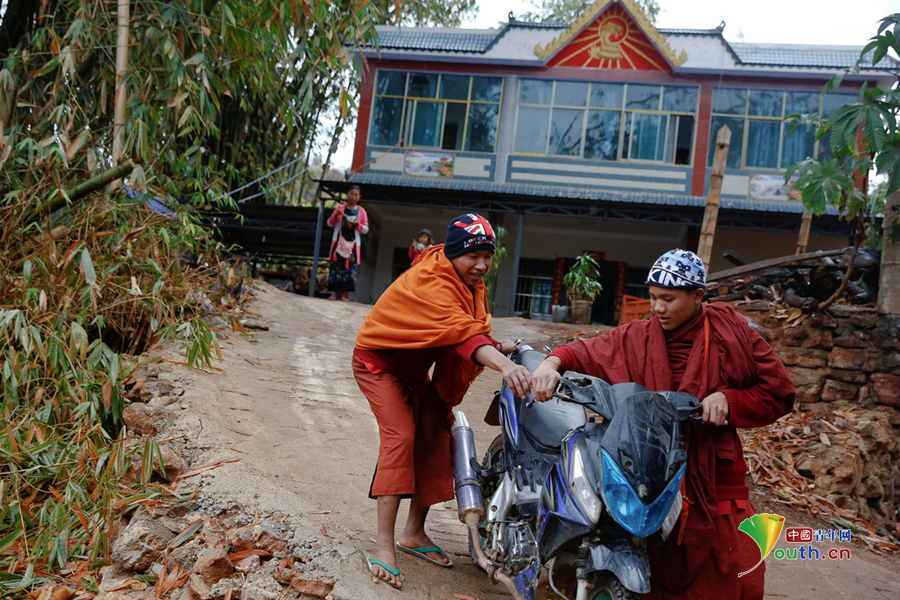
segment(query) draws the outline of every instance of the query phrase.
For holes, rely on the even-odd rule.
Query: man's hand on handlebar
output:
[[[516,343],[510,340],[506,339],[501,342],[496,346],[497,350],[504,354],[508,354],[516,351],[517,347]]]
[[[523,397],[533,390],[532,376],[528,369],[522,366],[507,360],[508,364],[502,366],[500,371],[504,381],[513,391],[516,396]]]
[[[722,391],[717,391],[704,398],[701,402],[703,410],[702,422],[706,424],[719,425],[727,425],[730,412],[730,406],[726,395]]]
[[[553,394],[561,377],[560,373],[557,370],[561,364],[558,358],[551,356],[545,359],[532,374],[533,388],[533,396],[534,400],[541,402],[548,400],[553,397]]]

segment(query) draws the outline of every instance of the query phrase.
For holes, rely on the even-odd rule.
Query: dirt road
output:
[[[469,562],[464,528],[458,521],[454,501],[433,507],[429,520],[432,538],[448,552],[457,566],[442,570],[400,553],[399,564],[407,579],[401,593],[384,584],[374,585],[364,568],[360,551],[371,550],[376,527],[375,503],[366,496],[377,454],[378,438],[375,421],[350,372],[350,358],[355,336],[370,306],[314,299],[288,294],[266,284],[254,283],[255,300],[248,307],[269,330],[251,335],[232,333],[222,342],[223,358],[209,374],[164,362],[162,375],[185,388],[176,425],[194,438],[187,444],[195,465],[231,458],[240,458],[182,484],[198,487],[205,507],[233,512],[239,507],[264,519],[274,515],[294,536],[287,541],[314,557],[310,565],[316,575],[336,577],[335,599],[351,600],[400,598],[452,600],[454,594],[492,600],[509,597],[502,586],[495,586]],[[767,597],[799,600],[822,598],[900,598],[900,559],[881,557],[852,544],[812,544],[816,546],[851,548],[852,558],[841,561],[768,560]],[[481,420],[500,378],[494,371],[486,371],[472,387],[461,407],[473,424],[480,453],[498,433]],[[579,327],[518,319],[496,319],[493,334],[499,339],[520,337],[539,349],[545,340],[562,338]],[[163,357],[183,361],[172,348]]]

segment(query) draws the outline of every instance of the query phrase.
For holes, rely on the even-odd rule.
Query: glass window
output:
[[[376,98],[373,105],[372,128],[370,135],[370,144],[375,145],[381,145],[392,146],[398,142],[402,125],[403,103],[403,98]]]
[[[618,156],[619,137],[621,120],[621,111],[589,111],[587,127],[585,134],[584,157],[593,159],[610,160],[616,160]]]
[[[856,103],[858,99],[858,96],[854,94],[827,94],[822,97],[822,108],[821,113],[823,117],[828,118],[839,107],[850,104],[851,105]]]
[[[663,103],[662,110],[669,112],[685,112],[694,113],[697,108],[698,88],[694,87],[672,86],[664,86],[663,91]]]
[[[472,77],[472,86],[471,101],[494,102],[500,103],[501,99],[502,83],[502,78],[496,77]]]
[[[790,164],[802,161],[814,155],[815,139],[815,129],[811,129],[807,131],[807,127],[803,125],[799,125],[794,128],[793,133],[789,135],[789,123],[783,123],[781,168],[787,168]]]
[[[464,130],[466,126],[466,114],[467,116],[466,104],[462,103],[447,103],[446,108],[446,115],[443,128],[441,148],[447,150],[462,150]]]
[[[665,162],[682,165],[689,165],[691,161],[691,157],[693,146],[694,117],[689,115],[670,115],[666,144],[666,151]]]
[[[741,169],[741,163],[744,127],[745,121],[743,117],[735,117],[713,116],[711,121],[709,150],[708,161],[709,166],[713,164],[717,136],[719,131],[723,125],[727,125],[731,131],[731,138],[726,163],[726,167],[730,169]]]
[[[368,144],[392,146],[400,142],[404,145],[460,151],[495,152],[503,79],[499,77],[474,77],[465,75],[379,71],[377,75]],[[471,140],[467,139],[468,134],[475,137]]]
[[[440,98],[444,99],[459,100],[467,100],[468,98],[470,77],[466,76],[460,76],[444,75],[441,77],[440,92]]]
[[[541,154],[546,153],[547,147],[548,124],[550,113],[550,108],[519,107],[514,151]]]
[[[548,154],[576,156],[581,155],[581,142],[584,111],[576,110],[554,109],[551,120]]]
[[[750,120],[747,124],[747,146],[745,160],[746,166],[750,168],[778,168],[778,149],[781,123],[777,121]]]
[[[647,85],[629,84],[626,93],[626,108],[658,111],[660,108],[660,86],[656,85]]]
[[[795,127],[793,135],[788,135],[789,124],[783,120],[791,114],[815,114],[820,112],[825,119],[835,110],[846,103],[855,101],[856,96],[849,94],[828,94],[824,96],[815,91],[756,89],[715,88],[713,99],[713,112],[710,132],[708,162],[712,165],[716,135],[720,126],[727,123],[732,130],[732,135],[727,164],[729,169],[783,169],[794,163],[818,154],[822,159],[831,156],[827,134],[817,142],[814,131],[807,130],[805,126]]]
[[[403,96],[406,83],[407,74],[405,72],[379,71],[378,76],[375,94],[381,95]]]
[[[519,102],[523,104],[535,104],[550,105],[552,94],[553,82],[548,80],[522,79],[520,82],[520,87]]]
[[[599,160],[644,160],[689,165],[691,161],[699,88],[686,86],[666,86],[654,85],[525,79],[521,81],[514,151],[561,156],[575,156]]]
[[[628,121],[633,120],[633,126],[630,133],[630,150],[629,157],[633,159],[662,161],[663,156],[665,128],[663,115],[659,115],[640,113],[629,113],[626,117],[626,128],[629,124]]]
[[[785,100],[785,108],[784,113],[785,117],[792,114],[818,114],[820,94],[813,92],[787,92]]]
[[[712,112],[717,113],[746,115],[747,89],[717,88],[714,90]]]
[[[468,122],[466,136],[466,151],[493,152],[495,147],[499,109],[499,104],[478,104],[474,103],[469,105]]]
[[[420,146],[441,147],[440,142],[441,129],[445,104],[441,102],[421,101],[415,101],[413,110],[412,145]]]
[[[591,83],[590,106],[594,108],[604,108],[621,109],[623,104],[624,92],[624,85],[619,84]]]
[[[430,98],[435,98],[437,94],[438,74],[418,73],[410,73],[409,78],[407,92],[407,97]]]
[[[557,81],[554,100],[554,105],[559,106],[563,106],[582,107],[586,106],[588,91],[588,83],[584,82]]]
[[[782,106],[784,91],[757,90],[751,89],[749,92],[749,107],[748,114],[755,116],[778,117],[782,117]]]

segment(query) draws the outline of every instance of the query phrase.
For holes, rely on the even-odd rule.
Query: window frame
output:
[[[372,135],[374,130],[375,104],[379,98],[389,98],[398,99],[402,102],[399,137],[395,143],[398,147],[439,152],[469,152],[485,154],[496,154],[499,137],[500,117],[505,89],[505,78],[501,76],[451,72],[409,71],[393,69],[377,69],[369,120],[369,128],[367,134],[367,145],[377,145],[372,143]],[[442,144],[446,127],[449,104],[465,105],[465,117],[462,122],[460,149],[444,149],[442,145],[431,146],[411,143],[418,109],[421,102],[444,103],[438,137]],[[492,150],[466,150],[469,132],[470,108],[473,104],[497,106],[496,131]],[[474,79],[478,77],[488,79],[498,79],[500,83],[500,96],[498,101],[473,100],[472,95],[474,84]],[[440,98],[442,82],[445,77],[468,77],[466,100]],[[417,74],[437,76],[434,97],[409,96],[410,76]],[[403,95],[377,93],[378,80],[382,73],[402,73],[404,77]]]
[[[743,129],[741,139],[740,167],[728,167],[726,162],[726,169],[748,171],[759,171],[773,173],[783,173],[788,168],[780,166],[783,160],[787,129],[790,125],[785,119],[790,114],[796,114],[787,112],[787,96],[791,93],[819,94],[817,114],[821,115],[826,96],[814,90],[791,88],[748,87],[735,85],[723,85],[713,87],[713,100],[710,111],[710,124],[717,118],[729,118],[743,120]],[[774,122],[779,124],[778,135],[778,145],[775,167],[760,167],[747,165],[747,145],[749,138],[750,122]],[[750,114],[750,91],[759,91],[776,92],[781,95],[781,105],[780,116],[762,116]],[[715,111],[715,92],[720,89],[725,90],[743,90],[745,99],[743,113],[724,113]],[[706,166],[711,168],[713,161],[713,150],[715,146],[715,138],[718,132],[710,126],[709,139],[709,146]],[[814,140],[813,149],[813,157],[818,156],[821,151],[821,140]],[[809,135],[799,124],[792,135]],[[851,96],[850,92],[840,91],[830,95]]]
[[[694,84],[677,84],[636,82],[632,85],[658,87],[659,93],[656,110],[628,108],[628,82],[557,79],[545,79],[534,77],[521,77],[519,81],[519,87],[516,91],[516,111],[511,154],[523,156],[548,157],[556,157],[617,163],[624,162],[641,164],[675,166],[692,168],[696,159],[696,147],[699,117],[700,87]],[[627,138],[632,140],[635,119],[631,118],[629,123],[628,115],[638,113],[665,116],[664,125],[662,160],[631,158],[631,142],[626,150],[624,147],[626,138],[626,124],[631,125]],[[587,132],[591,114],[600,110],[619,114],[619,120],[616,159],[585,157],[585,148],[587,141]],[[577,155],[556,154],[550,152],[551,132],[554,110],[579,110],[583,112],[579,151]],[[518,132],[520,108],[549,110],[546,140],[543,153],[516,150]],[[674,163],[676,153],[673,148],[671,163],[666,160],[667,151],[666,144],[669,137],[669,128],[672,116],[688,116],[693,118],[691,137],[690,160],[685,164]],[[694,89],[696,93],[693,112],[663,110],[666,87],[671,88],[681,87]],[[622,85],[621,101],[619,108],[603,107],[592,107],[590,103],[593,85]],[[583,83],[587,85],[585,103],[583,107],[556,103],[557,82],[570,83]],[[552,83],[550,104],[521,102],[521,86],[524,81],[548,81]],[[680,120],[674,124],[673,140],[677,144],[677,136]]]

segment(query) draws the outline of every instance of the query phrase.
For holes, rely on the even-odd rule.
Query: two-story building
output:
[[[673,247],[697,248],[717,133],[724,124],[732,131],[710,271],[732,266],[722,256],[727,250],[752,262],[795,252],[803,205],[786,194],[782,175],[790,163],[830,152],[827,143],[802,127],[790,132],[784,117],[796,113],[829,114],[843,104],[855,102],[862,83],[880,80],[874,69],[846,77],[838,92],[820,95],[826,80],[855,62],[862,48],[728,43],[723,36],[724,23],[718,29],[668,30],[654,28],[633,0],[599,0],[572,24],[511,22],[499,30],[379,27],[381,49],[361,48],[367,67],[362,85],[356,140],[349,182],[360,185],[373,227],[366,240],[358,294],[359,301],[373,301],[408,264],[407,247],[422,226],[431,229],[440,243],[449,219],[465,211],[480,212],[505,229],[505,255],[494,290],[495,314],[547,318],[553,304],[565,302],[560,280],[571,261],[586,250],[601,259],[604,294],[594,307],[595,321],[613,323],[623,294],[642,295],[645,272],[659,254]],[[849,227],[832,213],[813,218],[808,251],[838,248],[848,244]],[[346,184],[331,184],[334,191],[346,189]]]

